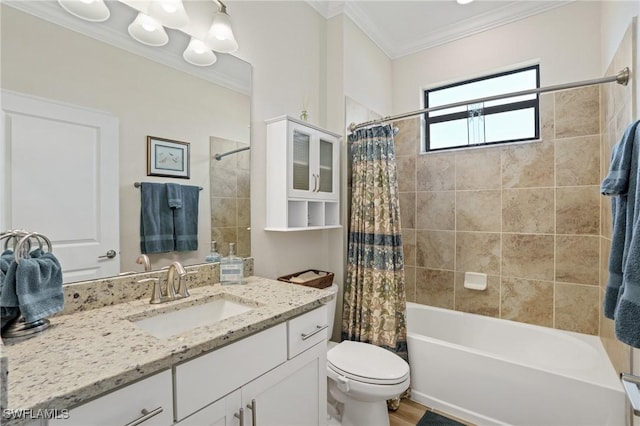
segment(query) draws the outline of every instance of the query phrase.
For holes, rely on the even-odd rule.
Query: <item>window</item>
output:
[[[533,94],[471,104],[425,113],[425,151],[429,151],[521,141],[535,140],[539,138],[539,100],[537,94]],[[424,104],[427,108],[486,97],[539,88],[539,65],[528,67],[465,81],[424,91]]]

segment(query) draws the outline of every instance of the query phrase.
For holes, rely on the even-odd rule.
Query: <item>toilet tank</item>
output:
[[[330,291],[334,294],[334,297],[326,304],[327,308],[327,313],[328,335],[328,339],[329,341],[333,332],[333,326],[335,315],[337,295],[339,288],[338,284],[333,283],[331,287],[326,289]]]

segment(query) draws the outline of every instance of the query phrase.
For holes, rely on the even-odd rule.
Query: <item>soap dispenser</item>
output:
[[[220,280],[222,285],[238,284],[242,284],[243,274],[243,259],[235,254],[235,243],[229,243],[229,255],[222,258],[220,266]]]
[[[221,256],[217,251],[217,242],[215,241],[211,241],[211,250],[209,254],[205,257],[205,261],[208,263],[217,263],[221,262]]]

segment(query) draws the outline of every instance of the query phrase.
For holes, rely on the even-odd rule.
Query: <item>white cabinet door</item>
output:
[[[139,423],[145,426],[170,426],[173,422],[172,376],[170,370],[166,370],[86,403],[70,410],[68,419],[50,420],[49,426],[103,426],[126,425],[138,419],[148,418],[145,422]]]
[[[2,91],[2,144],[0,148],[0,179],[3,183],[0,187],[0,231],[8,229],[22,229],[42,233],[52,240],[54,253],[61,263],[65,283],[117,275],[120,271],[119,243],[118,119],[109,114],[9,91]],[[105,255],[110,249],[117,255],[111,259]]]
[[[323,342],[302,353],[281,366],[267,373],[246,385],[242,389],[242,404],[245,409],[244,425],[250,426],[311,426],[326,425],[326,344]]]
[[[241,391],[238,389],[225,397],[209,405],[176,424],[182,426],[242,426],[240,422],[240,415],[246,415],[246,410],[240,413],[241,403]],[[243,420],[245,426],[246,424]]]
[[[331,135],[305,125],[289,120],[287,132],[288,156],[288,194],[290,198],[314,199],[323,200],[337,200],[339,183],[339,152],[338,139]]]

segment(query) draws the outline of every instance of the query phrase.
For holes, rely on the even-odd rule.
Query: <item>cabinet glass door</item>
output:
[[[334,184],[333,179],[333,143],[331,142],[320,139],[320,159],[319,157],[320,167],[319,173],[320,179],[319,192],[332,193]]]
[[[297,130],[293,130],[293,180],[292,184],[294,189],[308,191],[310,181],[309,177],[310,173],[310,146],[311,138],[309,134],[306,134]]]

